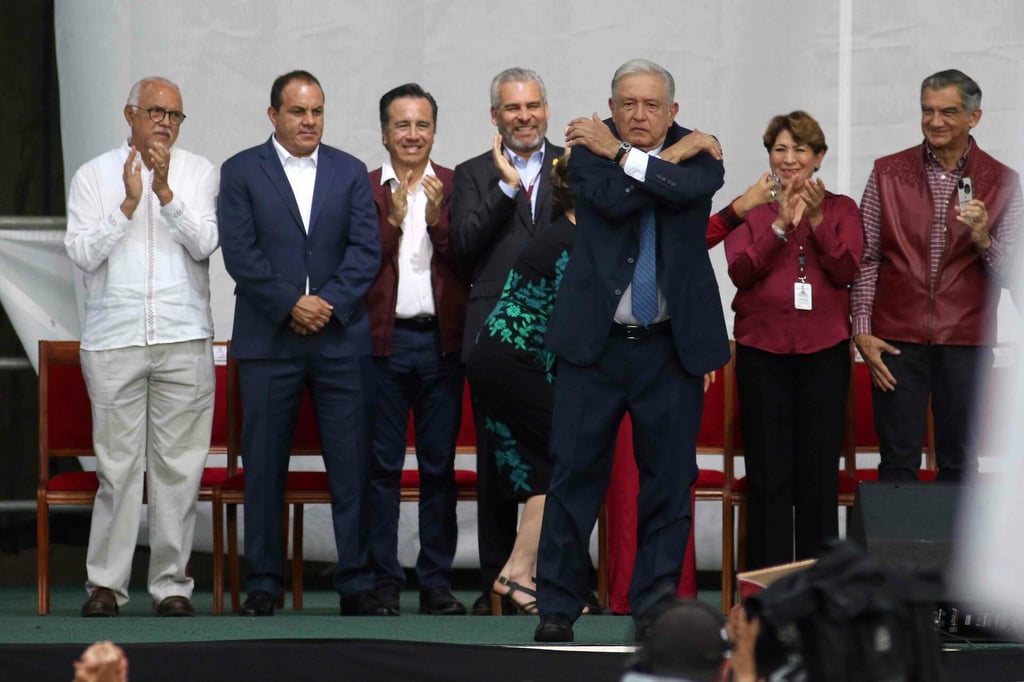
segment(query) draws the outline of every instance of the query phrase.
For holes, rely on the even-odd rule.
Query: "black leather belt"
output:
[[[395,327],[419,331],[434,331],[437,327],[437,317],[432,315],[422,315],[411,318],[395,318]]]
[[[646,327],[641,325],[621,324],[615,323],[611,325],[611,336],[631,340],[645,339],[670,333],[671,329],[669,320],[665,320]]]

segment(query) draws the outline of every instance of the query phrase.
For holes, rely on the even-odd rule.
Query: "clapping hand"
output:
[[[799,188],[798,195],[800,199],[804,202],[805,207],[804,214],[808,220],[812,231],[816,229],[821,223],[823,219],[822,207],[825,195],[825,187],[823,182],[818,178],[810,178],[804,181],[803,186]]]
[[[408,208],[408,188],[411,183],[412,177],[412,171],[409,171],[403,179],[400,179],[398,186],[392,194],[391,201],[391,210],[388,216],[388,222],[394,227],[400,230],[406,216]]]
[[[492,156],[494,165],[503,181],[508,185],[514,189],[518,189],[521,184],[519,175],[512,163],[503,153],[503,141],[500,133],[496,132],[493,141]]]
[[[421,180],[422,185],[427,201],[425,212],[425,220],[427,226],[436,226],[440,220],[440,216],[443,199],[443,193],[444,189],[441,180],[432,175],[424,175]]]

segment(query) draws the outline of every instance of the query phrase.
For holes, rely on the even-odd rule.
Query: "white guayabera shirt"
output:
[[[73,175],[67,204],[68,224],[65,246],[70,257],[81,272],[85,310],[80,348],[91,351],[213,338],[209,283],[208,259],[218,246],[216,215],[218,172],[205,157],[172,147],[167,182],[175,198],[162,208],[152,189],[152,172],[142,165],[143,196],[130,221],[119,209],[125,195],[122,169],[130,151],[127,143],[87,162]]]

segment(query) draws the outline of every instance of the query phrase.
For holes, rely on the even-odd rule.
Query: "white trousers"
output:
[[[211,339],[100,351],[81,351],[81,364],[91,403],[99,488],[93,510],[87,558],[87,591],[103,586],[114,592],[120,605],[127,603],[132,560],[139,532],[145,471],[148,502],[148,520],[151,552],[148,576],[149,591],[155,604],[170,596],[191,597],[194,581],[185,574],[193,543],[198,489],[209,450],[213,413],[215,378]]]

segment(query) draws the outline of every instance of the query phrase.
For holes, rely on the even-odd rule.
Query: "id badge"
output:
[[[812,310],[812,287],[809,283],[803,282],[794,282],[794,305],[797,310]]]

